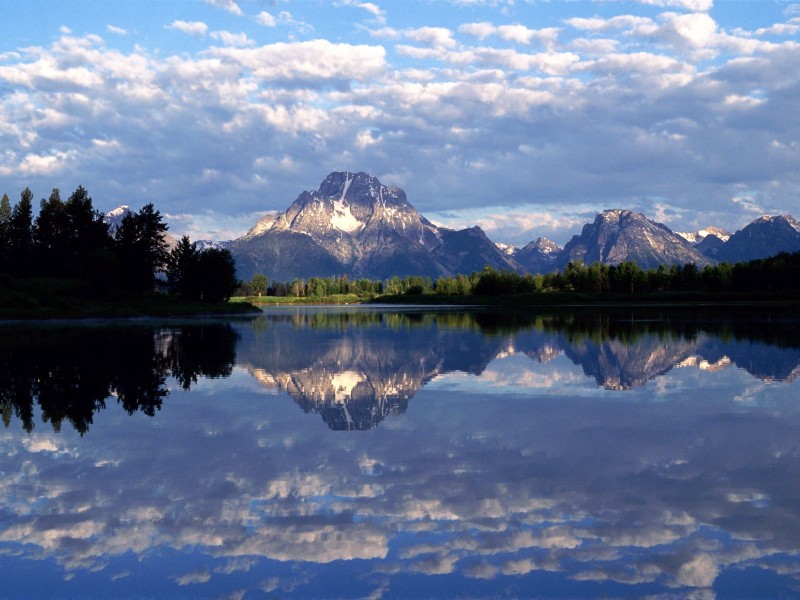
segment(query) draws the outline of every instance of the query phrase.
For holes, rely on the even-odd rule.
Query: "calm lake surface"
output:
[[[800,322],[783,314],[741,310],[570,310],[504,314],[383,308],[286,308],[250,320],[82,326],[0,327],[0,398],[5,426],[0,429],[0,597],[146,597],[167,598],[360,597],[735,598],[798,597],[800,584]]]

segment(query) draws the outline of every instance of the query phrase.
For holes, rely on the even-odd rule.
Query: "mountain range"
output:
[[[496,246],[479,227],[457,231],[432,224],[409,203],[402,189],[384,186],[373,176],[363,173],[334,172],[324,180],[317,191],[301,193],[287,211],[261,220],[243,236],[227,245],[235,257],[240,278],[246,279],[259,272],[274,280],[345,275],[349,277],[382,279],[397,275],[418,275],[434,277],[475,271],[487,264],[498,269],[520,270],[519,265]]]
[[[385,186],[375,177],[366,173],[334,172],[326,177],[317,190],[302,192],[286,211],[260,219],[243,237],[219,244],[229,249],[235,257],[239,279],[247,280],[259,272],[273,281],[284,281],[296,278],[347,276],[351,278],[385,279],[393,276],[418,275],[433,278],[480,271],[484,266],[523,273],[545,273],[564,269],[570,261],[581,261],[587,265],[597,261],[611,265],[631,261],[646,269],[667,265],[692,263],[700,267],[726,261],[733,263],[772,256],[782,251],[800,252],[800,223],[790,216],[763,216],[733,234],[716,227],[709,227],[694,233],[678,233],[631,210],[609,209],[600,213],[562,248],[552,241],[541,237],[520,248],[492,242],[480,227],[455,230],[435,225],[417,211],[400,188]]]

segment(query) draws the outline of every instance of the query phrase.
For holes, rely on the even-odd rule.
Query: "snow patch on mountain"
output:
[[[694,232],[674,232],[679,236],[693,244],[698,244],[709,235],[713,235],[725,242],[727,242],[732,234],[726,230],[713,226],[709,226]]]
[[[507,244],[500,242],[496,242],[495,244],[500,251],[504,254],[508,256],[513,256],[516,251],[516,247],[511,244]]]
[[[131,212],[129,205],[121,205],[106,213],[106,217],[110,219],[118,217],[124,217],[127,213]]]
[[[362,229],[365,225],[353,215],[350,207],[344,199],[344,192],[341,199],[332,201],[333,209],[330,222],[332,227],[351,234]],[[349,179],[345,185],[345,193],[351,181]]]

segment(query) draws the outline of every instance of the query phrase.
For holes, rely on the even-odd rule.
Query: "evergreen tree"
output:
[[[228,300],[232,295],[238,284],[236,273],[235,262],[230,251],[226,249],[209,248],[200,252],[197,258],[197,275],[200,281],[200,299],[209,302],[219,302]]]
[[[92,279],[95,272],[107,257],[110,244],[108,225],[104,222],[103,214],[93,208],[91,198],[85,188],[79,186],[64,204],[64,210],[67,223],[66,238],[67,269],[69,275],[86,279]]]
[[[9,246],[8,261],[9,271],[17,275],[28,275],[33,262],[31,257],[33,245],[32,229],[33,221],[32,214],[33,194],[27,186],[21,194],[20,201],[13,207],[9,223]]]
[[[58,188],[54,188],[48,200],[41,199],[39,214],[34,223],[33,235],[35,249],[36,271],[43,274],[61,277],[66,276],[65,269],[67,261],[67,227],[66,216]]]
[[[116,233],[116,248],[120,267],[123,274],[122,287],[134,291],[151,291],[155,288],[157,274],[161,272],[167,261],[167,246],[165,235],[168,228],[162,221],[160,212],[155,210],[151,202],[136,213],[129,213],[122,221]]]
[[[0,273],[7,271],[8,259],[10,222],[12,213],[11,203],[8,195],[4,193],[0,202]]]
[[[170,291],[191,298],[199,295],[195,280],[195,272],[197,269],[197,249],[196,244],[191,242],[188,236],[183,236],[176,246],[171,250],[167,258],[166,269],[167,283]]]

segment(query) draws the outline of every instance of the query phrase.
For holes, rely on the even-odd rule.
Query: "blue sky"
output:
[[[43,198],[56,186],[66,194],[82,183],[103,212],[125,203],[137,208],[150,201],[168,217],[173,232],[226,240],[241,234],[266,212],[285,210],[301,191],[314,189],[333,170],[365,171],[405,190],[411,203],[434,222],[457,228],[479,224],[494,241],[523,244],[543,234],[562,244],[604,208],[631,208],[682,232],[716,224],[733,231],[763,214],[800,213],[800,2],[675,0],[541,2],[531,0],[341,1],[184,0],[171,2],[5,0],[0,11],[0,186],[14,201],[26,185]]]

